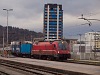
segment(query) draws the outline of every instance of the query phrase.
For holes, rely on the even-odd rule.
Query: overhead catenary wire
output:
[[[92,22],[90,20],[100,21],[99,19],[90,19],[83,17],[83,13],[81,16],[82,17],[77,19],[81,19],[86,20],[90,23]]]

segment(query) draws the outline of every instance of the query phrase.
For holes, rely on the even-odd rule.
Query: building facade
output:
[[[72,59],[84,59],[89,60],[93,59],[96,60],[100,60],[100,32],[88,32],[86,33],[85,34],[85,39],[84,43],[81,43],[73,44],[73,50],[72,51],[74,52],[71,52]]]
[[[92,50],[95,51],[100,51],[100,32],[87,32],[89,33],[85,33],[85,38],[86,44],[89,44],[90,45]]]
[[[44,24],[43,31],[45,38],[45,40],[58,40],[63,38],[63,14],[62,5],[56,4],[45,4],[44,7]]]

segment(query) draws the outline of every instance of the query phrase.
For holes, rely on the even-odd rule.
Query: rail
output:
[[[43,68],[41,67],[41,68],[40,67],[32,66],[32,65],[27,65],[28,64],[18,63],[18,62],[12,62],[12,61],[2,60],[0,61],[0,65],[3,65],[8,67],[15,68],[15,69],[19,69],[19,70],[25,71],[32,74],[35,74],[35,75],[65,75],[64,73],[56,72],[55,71],[50,71]],[[5,74],[5,75],[9,75],[9,74]],[[66,74],[66,75],[68,75]]]
[[[78,72],[70,71],[58,69],[56,68],[46,67],[38,65],[29,64],[20,62],[7,60],[1,59],[0,60],[0,65],[2,65],[14,68],[27,72],[31,73],[33,75],[33,74],[38,75],[90,75],[88,74]]]
[[[0,71],[0,75],[10,75],[10,74]]]

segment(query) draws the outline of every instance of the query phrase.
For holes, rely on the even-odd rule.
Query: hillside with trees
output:
[[[38,33],[34,31],[26,30],[28,29],[23,29],[15,27],[13,27],[9,26],[8,28],[8,32],[9,36],[8,37],[9,41],[8,39],[9,43],[12,41],[32,41],[34,37],[35,38],[39,38],[43,37],[43,33],[40,32]],[[0,44],[2,44],[3,40],[3,30],[4,32],[4,36],[5,42],[6,44],[7,38],[7,27],[4,27],[0,25]]]

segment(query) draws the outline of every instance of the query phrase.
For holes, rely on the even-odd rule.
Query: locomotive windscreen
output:
[[[67,50],[67,42],[63,41],[59,41],[58,44],[60,50]]]

